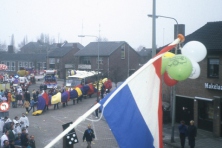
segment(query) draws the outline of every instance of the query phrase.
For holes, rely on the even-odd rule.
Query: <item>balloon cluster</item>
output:
[[[207,53],[206,47],[200,42],[196,41],[191,41],[187,43],[186,43],[181,50],[181,54],[176,55],[170,52],[166,52],[162,57],[162,63],[161,70],[161,74],[164,74],[164,81],[166,85],[171,86],[172,86],[178,83],[178,81],[182,81],[188,79],[186,78],[194,79],[198,78],[201,72],[199,64],[196,62],[198,62],[202,61],[205,57]]]

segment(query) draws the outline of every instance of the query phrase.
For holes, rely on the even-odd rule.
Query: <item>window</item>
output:
[[[81,64],[91,64],[90,59],[90,57],[82,57],[81,60]]]
[[[103,64],[103,60],[102,57],[99,57],[99,60],[98,60],[98,56],[97,59],[97,63],[98,65],[98,61],[99,61],[99,64]]]
[[[49,64],[55,64],[55,58],[49,58]]]
[[[11,62],[11,71],[15,71],[15,62]]]
[[[219,78],[219,58],[209,58],[208,61],[208,77],[211,78]]]
[[[121,59],[125,59],[125,45],[122,45],[121,48]]]

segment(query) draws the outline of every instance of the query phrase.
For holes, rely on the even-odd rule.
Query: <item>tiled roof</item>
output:
[[[0,60],[3,61],[8,61],[6,60],[11,61],[36,61],[45,62],[46,60],[46,54],[29,54],[21,53],[17,54],[13,53],[1,53],[0,56]]]
[[[49,52],[48,57],[52,57],[54,58],[58,57],[62,57],[64,56],[72,50],[75,49],[80,49],[80,50],[84,48],[84,46],[79,43],[65,43],[61,46],[63,47],[58,47],[53,50],[54,51]]]
[[[116,41],[117,42],[111,41],[113,42],[99,42],[99,55],[102,56],[108,56],[122,45],[126,42],[122,41],[118,41],[120,42]],[[98,42],[91,42],[81,50],[80,50],[74,55],[77,56],[97,56],[98,54]]]
[[[66,43],[61,47],[76,47],[81,50],[82,48],[83,50],[84,46],[77,42],[78,43]]]
[[[222,51],[222,21],[217,21],[219,22],[209,22],[194,32],[186,36],[185,35],[185,40],[183,44],[185,44],[190,41],[198,41],[204,44],[208,51]],[[164,46],[158,48],[157,51],[158,52],[168,45],[168,44]]]
[[[45,43],[34,42],[30,42],[28,43],[22,47],[20,49],[21,52],[25,52],[28,53],[26,52],[32,53],[36,53],[36,51],[42,50],[46,51],[49,46],[49,44]]]
[[[74,48],[72,47],[59,47],[61,48],[57,48],[52,51],[48,54],[48,57],[55,57],[53,58],[58,57],[62,57],[66,55],[68,53]]]
[[[184,43],[191,41],[199,41],[205,45],[207,49],[207,50],[211,51],[215,51],[220,50],[222,51],[222,21],[217,21],[219,22],[209,22],[202,27],[197,30],[191,34],[190,34],[185,37],[185,41]]]

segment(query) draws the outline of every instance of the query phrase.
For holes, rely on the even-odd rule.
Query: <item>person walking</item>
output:
[[[93,129],[91,129],[91,125],[89,123],[88,127],[89,128],[85,130],[83,137],[83,142],[84,142],[86,138],[87,144],[87,148],[91,148],[91,143],[95,137]]]
[[[98,107],[95,111],[96,118],[98,118],[98,115],[99,109]],[[97,99],[94,104],[95,106],[98,102],[98,101]]]
[[[187,126],[186,126],[184,121],[183,120],[179,123],[181,124],[178,126],[180,137],[181,148],[184,148],[185,144],[185,139],[187,135]]]
[[[30,98],[31,100],[30,93],[28,90],[25,95],[25,100],[29,102],[30,104]]]
[[[30,108],[28,112],[32,111],[31,110],[32,108],[34,113],[35,110],[35,104],[38,102],[35,102],[35,101],[32,96],[30,103]]]
[[[17,92],[16,98],[17,104],[18,107],[22,107],[23,104],[22,99],[22,92]]]
[[[188,136],[189,144],[190,148],[194,148],[195,146],[195,138],[197,134],[197,129],[195,125],[194,126],[194,122],[192,119],[190,122],[190,126],[188,126]]]
[[[25,107],[26,111],[26,114],[30,113],[29,112],[29,110],[30,104],[28,100],[24,100],[26,101],[24,102],[23,107]]]

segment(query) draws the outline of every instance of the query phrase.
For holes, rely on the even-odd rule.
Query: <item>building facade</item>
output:
[[[97,71],[101,73],[100,77],[107,77],[111,79],[114,82],[124,81],[124,80],[139,68],[139,63],[140,57],[138,53],[131,47],[126,42],[122,41],[118,42],[93,42],[89,43],[86,47],[79,51],[75,54],[76,66],[78,70]]]
[[[194,120],[198,128],[210,131],[216,136],[222,136],[222,77],[221,75],[222,71],[222,67],[221,63],[222,59],[222,21],[219,22],[210,22],[208,23],[191,34],[186,36],[185,39],[186,40],[184,44],[190,41],[198,41],[202,43],[206,46],[207,50],[207,55],[204,60],[199,63],[201,70],[200,76],[196,79],[188,79],[184,81],[178,82],[176,86],[176,107],[175,105],[176,113],[176,121],[184,120],[188,125],[190,120]],[[170,101],[170,93],[169,88],[163,83],[163,99]]]
[[[74,55],[77,51],[81,50],[84,47],[79,43],[64,43],[66,44],[62,44],[61,47],[58,47],[52,51],[48,54],[47,63],[48,70],[49,69],[56,69],[57,71],[58,77],[64,79],[66,78],[67,66],[68,65],[73,65],[75,64]],[[74,65],[73,67],[70,67],[68,68],[75,69]]]

